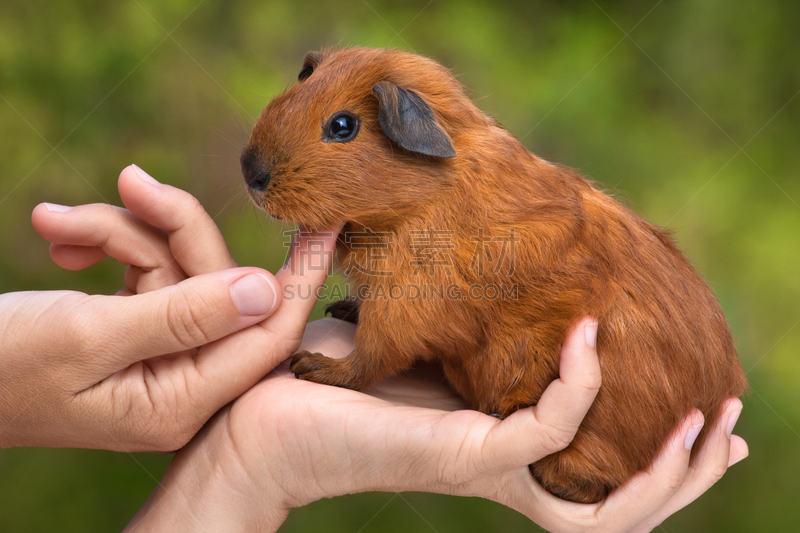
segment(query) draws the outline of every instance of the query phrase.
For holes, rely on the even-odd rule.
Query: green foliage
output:
[[[800,357],[800,179],[800,96],[798,2],[699,0],[597,3],[460,0],[384,1],[153,1],[3,0],[0,15],[0,291],[67,288],[105,294],[120,289],[122,267],[108,260],[81,273],[60,272],[49,260],[46,245],[29,226],[29,213],[37,203],[120,202],[115,186],[117,173],[131,162],[198,197],[219,224],[239,262],[276,270],[284,258],[282,227],[251,207],[243,193],[237,158],[256,116],[270,98],[294,80],[306,51],[333,44],[402,47],[437,58],[459,75],[479,103],[542,157],[567,164],[592,177],[653,222],[673,228],[680,245],[716,291],[726,311],[753,388],[736,431],[750,442],[751,458],[731,469],[720,484],[665,524],[667,531],[785,531],[797,526],[800,510],[792,501],[800,491]],[[151,490],[166,465],[167,457],[63,450],[8,450],[0,454],[0,531],[105,531],[122,528]],[[374,494],[335,499],[293,511],[284,531],[482,531],[537,530],[514,512],[487,502],[417,494],[400,496]]]

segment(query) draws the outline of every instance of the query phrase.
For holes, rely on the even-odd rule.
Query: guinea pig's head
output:
[[[271,101],[260,115],[241,158],[242,169],[249,195],[256,204],[277,218],[297,222],[309,227],[329,227],[340,221],[349,221],[369,227],[387,227],[441,199],[454,179],[459,160],[459,138],[473,123],[488,120],[470,101],[461,85],[449,71],[430,59],[397,50],[385,49],[349,48],[337,50],[308,53],[296,83]]]

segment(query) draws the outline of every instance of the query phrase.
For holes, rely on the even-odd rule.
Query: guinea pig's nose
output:
[[[269,167],[264,163],[250,150],[246,150],[241,157],[241,164],[242,170],[246,184],[251,188],[262,192],[267,186],[271,178]]]
[[[267,186],[271,178],[270,172],[266,170],[262,170],[254,173],[245,174],[245,181],[251,188],[259,191],[263,191]]]

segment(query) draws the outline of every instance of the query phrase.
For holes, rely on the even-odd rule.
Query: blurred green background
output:
[[[217,221],[239,263],[276,269],[284,258],[282,228],[251,207],[243,195],[238,156],[256,116],[272,96],[295,80],[305,52],[327,45],[394,46],[433,56],[457,73],[479,103],[542,157],[572,166],[601,183],[649,220],[674,229],[679,244],[716,291],[729,319],[752,388],[737,430],[750,444],[751,454],[701,499],[663,524],[666,531],[792,531],[800,521],[800,304],[800,96],[800,3],[793,1],[691,0],[660,2],[427,1],[238,1],[154,0],[86,1],[2,0],[0,14],[0,291],[67,288],[106,294],[120,289],[123,267],[108,260],[79,274],[61,271],[49,261],[47,244],[34,233],[28,217],[36,203],[119,203],[115,179],[122,168],[134,161],[159,179],[192,192]],[[19,449],[0,451],[0,531],[111,531],[121,529],[143,502],[164,471],[170,456],[74,450]],[[293,512],[281,531],[538,531],[519,514],[489,502],[419,494],[366,494],[320,502]]]

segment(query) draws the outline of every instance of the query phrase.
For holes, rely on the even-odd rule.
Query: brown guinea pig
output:
[[[514,136],[476,107],[454,75],[431,59],[397,50],[354,48],[307,54],[297,83],[272,100],[259,117],[241,161],[249,193],[255,203],[276,217],[319,229],[347,221],[337,245],[337,262],[361,298],[341,300],[329,308],[334,316],[358,322],[353,353],[341,360],[307,352],[295,354],[291,368],[299,378],[355,389],[408,368],[417,360],[438,361],[451,385],[473,409],[502,416],[537,403],[546,386],[558,376],[560,346],[571,324],[586,314],[599,319],[597,346],[602,372],[602,388],[570,446],[531,465],[531,473],[549,492],[575,502],[595,502],[651,463],[672,430],[692,408],[699,408],[707,421],[693,449],[698,451],[717,419],[725,398],[742,394],[747,385],[724,315],[711,291],[664,231],[640,218],[572,171],[532,155]]]

